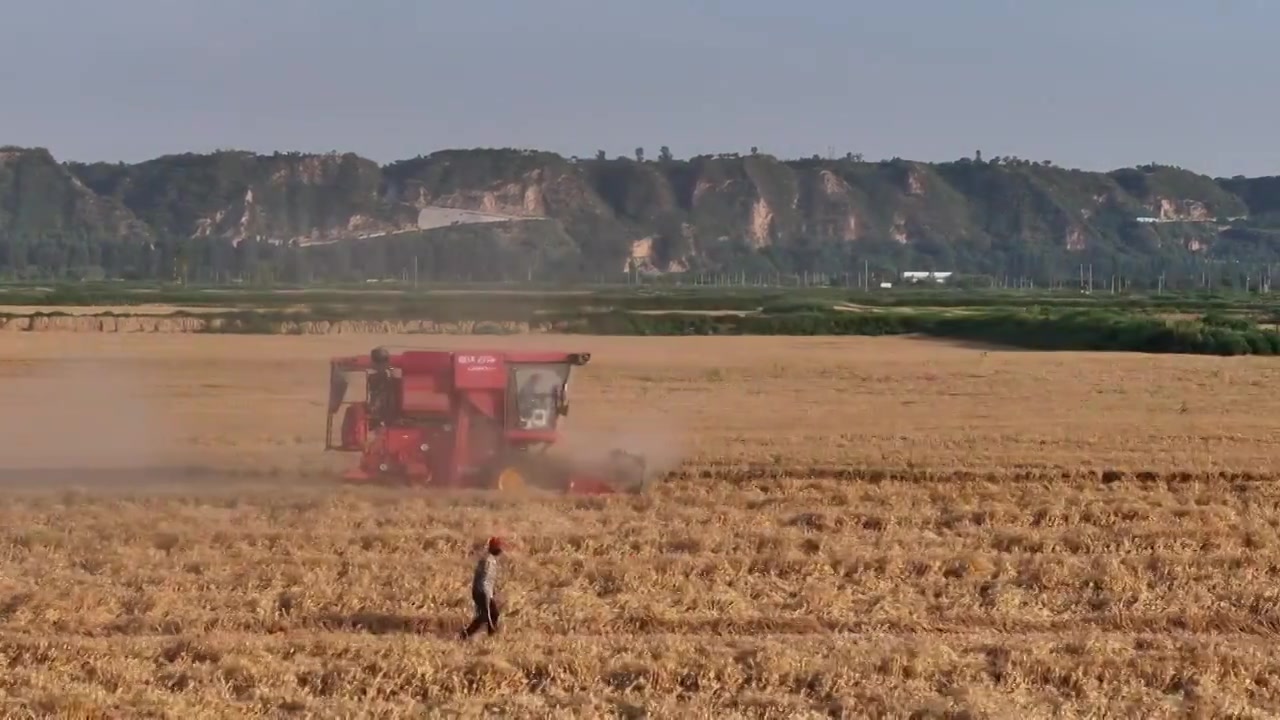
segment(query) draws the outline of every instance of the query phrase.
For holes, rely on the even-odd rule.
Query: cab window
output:
[[[568,370],[567,366],[551,365],[524,365],[513,368],[516,415],[515,422],[517,427],[530,430],[553,429],[558,418],[557,403],[557,395],[564,386]]]

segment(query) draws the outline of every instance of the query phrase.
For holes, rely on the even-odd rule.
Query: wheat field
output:
[[[569,448],[613,441],[648,451],[672,473],[644,496],[607,499],[339,487],[327,475],[353,459],[322,453],[327,359],[376,345],[427,345],[415,337],[277,337],[16,333],[0,344],[0,465],[5,466],[0,528],[0,711],[5,717],[651,717],[1275,717],[1280,711],[1280,489],[1276,423],[1280,366],[1268,359],[1010,352],[911,339],[514,337],[429,339],[435,347],[553,347],[594,353],[573,379]],[[495,532],[508,538],[505,624],[499,636],[455,639],[470,617],[469,572],[484,539]]]

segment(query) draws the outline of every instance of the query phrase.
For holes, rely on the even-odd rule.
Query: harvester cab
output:
[[[528,485],[579,493],[602,494],[642,488],[647,479],[644,457],[615,449],[604,461],[586,465],[554,457],[546,452],[560,439],[561,421],[569,412],[569,382],[572,369],[591,360],[588,353],[410,350],[393,353],[379,346],[368,355],[332,358],[325,449],[360,454],[359,464],[344,476],[348,481],[394,481],[438,487],[509,489]],[[350,399],[352,380],[363,380],[361,399]],[[341,411],[341,425],[335,429],[335,419]]]

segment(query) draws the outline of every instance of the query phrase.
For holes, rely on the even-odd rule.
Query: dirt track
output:
[[[962,712],[993,717],[1078,716],[1101,709],[1150,717],[1229,709],[1269,716],[1280,710],[1274,581],[1280,529],[1274,426],[1276,366],[1266,359],[989,352],[908,339],[614,338],[529,336],[485,339],[486,344],[581,348],[594,354],[573,385],[572,425],[666,450],[681,471],[647,497],[618,500],[465,496],[332,488],[322,474],[345,459],[321,454],[327,356],[387,344],[421,344],[423,337],[237,337],[21,333],[0,344],[1,464],[26,468],[8,474],[0,528],[0,698],[12,707],[88,714],[93,708],[183,716],[304,711],[327,716],[429,709],[599,716],[645,707],[655,717],[682,713],[789,717]],[[466,584],[475,543],[498,531],[513,541],[508,635],[462,647],[450,636],[467,618]],[[433,345],[474,345],[473,338],[427,338]]]
[[[0,334],[11,336],[20,333],[56,333],[161,334],[192,334],[219,331],[227,326],[225,319],[194,316],[175,316],[149,313],[110,315],[99,315],[82,308],[72,308],[66,315],[43,315],[35,314],[0,317]],[[426,320],[340,320],[334,321],[316,320],[272,321],[272,335],[349,335],[353,334],[466,335],[473,333],[477,323],[469,321],[441,322]],[[550,324],[508,321],[497,323],[504,331],[517,333],[544,332],[550,329]]]

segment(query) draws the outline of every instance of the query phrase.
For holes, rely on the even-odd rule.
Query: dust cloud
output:
[[[135,471],[165,466],[174,445],[174,427],[147,398],[147,386],[139,372],[125,363],[92,360],[33,363],[19,373],[0,376],[0,482],[8,483],[23,478],[91,483],[100,471]]]
[[[658,413],[648,415],[632,416],[617,427],[605,429],[575,427],[566,424],[556,448],[557,452],[575,464],[585,467],[601,467],[608,463],[611,451],[621,450],[642,456],[646,463],[646,477],[652,479],[678,469],[687,454],[686,433],[682,431],[682,424],[672,417]]]

